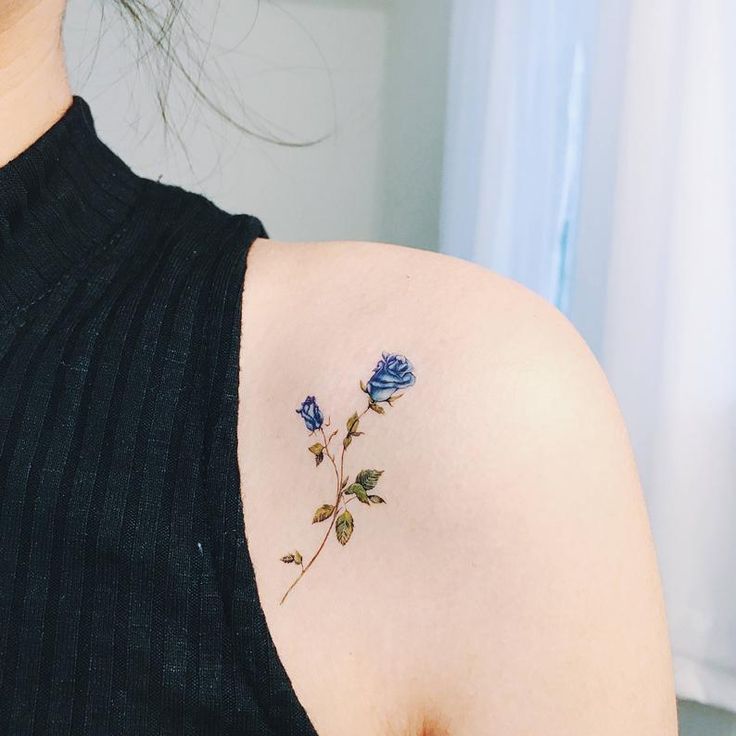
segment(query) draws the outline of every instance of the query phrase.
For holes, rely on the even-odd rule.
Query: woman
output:
[[[518,284],[458,259],[388,244],[357,242],[275,242],[255,215],[226,213],[200,195],[137,176],[98,138],[89,105],[68,84],[60,40],[63,0],[0,0],[0,680],[0,732],[10,734],[305,734],[367,736],[526,734],[674,736],[676,723],[671,667],[657,568],[635,465],[620,411],[597,362],[575,329],[557,310]]]

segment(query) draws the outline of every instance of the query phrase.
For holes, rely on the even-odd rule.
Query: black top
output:
[[[243,526],[236,444],[241,297],[248,247],[258,237],[268,237],[259,218],[223,211],[201,195],[138,176],[98,138],[88,104],[77,95],[62,117],[19,156],[0,168],[0,734],[315,734],[275,651],[258,598]]]

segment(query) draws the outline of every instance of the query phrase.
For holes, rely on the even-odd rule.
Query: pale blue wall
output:
[[[736,736],[736,714],[713,708],[689,701],[678,701],[678,713],[681,736]]]
[[[377,240],[437,249],[446,100],[445,95],[450,0],[283,0],[277,4],[250,0],[218,0],[217,4],[185,3],[183,11],[192,27],[176,24],[172,39],[190,73],[229,115],[260,134],[298,142],[327,138],[313,147],[275,146],[244,133],[225,123],[196,98],[179,73],[174,74],[166,109],[185,146],[181,147],[172,134],[167,147],[152,81],[168,69],[159,52],[145,57],[154,64],[136,63],[135,36],[111,8],[100,22],[101,0],[77,0],[68,4],[64,37],[72,88],[88,99],[102,138],[139,173],[203,193],[228,211],[253,213],[262,219],[273,240]],[[184,31],[188,43],[179,42]]]

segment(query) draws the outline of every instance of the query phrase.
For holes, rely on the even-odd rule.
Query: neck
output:
[[[33,143],[59,118],[72,102],[72,94],[66,72],[61,33],[65,0],[22,0],[10,4],[6,10],[0,9],[0,131],[0,167],[11,160]]]

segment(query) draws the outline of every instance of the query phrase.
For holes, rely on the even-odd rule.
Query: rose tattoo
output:
[[[337,433],[335,428],[328,437],[324,429],[330,425],[329,419],[325,422],[323,414],[314,396],[307,396],[296,411],[311,434],[318,432],[321,440],[311,445],[308,449],[314,456],[317,468],[327,456],[334,471],[335,479],[335,500],[331,503],[325,503],[318,507],[312,517],[312,524],[330,521],[328,528],[319,546],[307,563],[297,549],[279,558],[283,563],[299,565],[301,571],[280,600],[281,605],[290,592],[305,575],[324,548],[333,528],[338,542],[344,547],[354,532],[354,518],[347,505],[356,499],[367,507],[387,503],[382,497],[372,492],[384,471],[373,469],[359,470],[351,484],[349,474],[345,472],[345,453],[354,439],[364,434],[360,429],[360,420],[369,410],[379,414],[386,414],[385,404],[391,406],[404,394],[399,392],[415,384],[414,368],[404,355],[391,353],[383,353],[367,383],[360,382],[360,388],[368,396],[368,403],[361,413],[355,412],[348,418],[339,456],[335,448],[330,449],[330,443]]]

